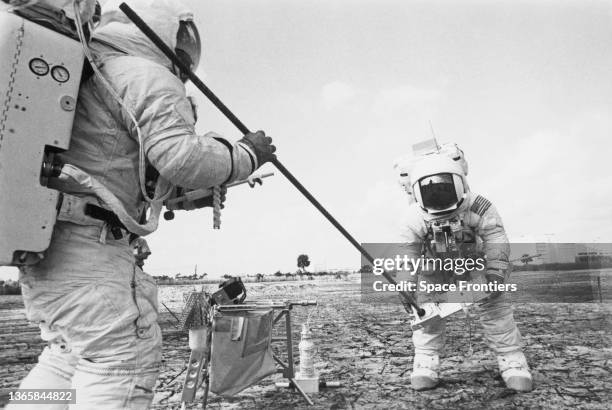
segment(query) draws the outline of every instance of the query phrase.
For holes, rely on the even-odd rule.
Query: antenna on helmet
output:
[[[427,121],[429,122],[430,128],[434,143],[435,143],[436,148],[438,152],[439,154],[440,152],[440,147],[438,143],[437,144],[437,139],[434,130],[431,120]]]
[[[433,127],[432,122],[428,120],[430,128],[432,134],[432,138],[427,140],[421,141],[412,145],[413,157],[419,157],[435,153],[439,154],[441,151],[441,147],[438,143],[436,137]]]

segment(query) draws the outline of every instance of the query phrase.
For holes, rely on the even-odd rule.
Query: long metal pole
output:
[[[241,133],[245,135],[251,132],[230,109],[203,83],[198,76],[177,57],[175,53],[126,3],[122,3],[119,7],[136,26],[180,69],[182,74],[185,74],[199,90],[203,92],[208,99],[223,113],[230,122],[236,126]],[[361,245],[319,202],[275,156],[270,162],[291,182],[297,190],[329,220],[332,224],[370,263],[374,264],[374,258]],[[400,294],[406,303],[414,307],[419,315],[424,315],[425,313],[418,305],[414,299],[409,293],[399,291]],[[393,277],[387,272],[383,272],[383,275],[388,282],[392,284],[397,283]]]

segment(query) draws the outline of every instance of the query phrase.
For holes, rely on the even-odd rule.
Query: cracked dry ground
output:
[[[274,381],[281,381],[280,375],[267,378],[232,398],[224,398],[211,394],[209,398],[209,409],[259,409],[312,408],[316,409],[405,408],[451,409],[460,408],[561,408],[600,409],[609,408],[612,397],[612,378],[610,372],[612,361],[612,337],[611,304],[582,304],[536,303],[515,305],[515,316],[524,337],[525,351],[533,371],[536,390],[525,394],[517,394],[505,388],[497,371],[495,359],[484,345],[481,328],[473,324],[471,342],[474,352],[469,358],[469,327],[463,313],[456,314],[448,326],[446,350],[442,360],[442,385],[433,391],[415,392],[408,387],[413,353],[407,315],[399,305],[370,305],[361,303],[359,282],[331,280],[253,284],[247,284],[250,302],[265,299],[318,299],[318,308],[295,307],[293,314],[296,359],[300,325],[309,313],[318,353],[316,366],[323,379],[342,381],[342,387],[325,389],[313,398],[315,406],[310,408],[297,392],[275,388]],[[164,364],[155,394],[154,409],[179,408],[183,374],[177,377],[189,355],[186,334],[173,330],[171,314],[162,313],[162,325],[164,332]],[[0,366],[0,395],[16,385],[35,360],[37,345],[18,337],[20,346],[11,350],[0,346],[0,360],[7,361],[7,352],[14,355],[9,364]],[[174,311],[180,311],[184,293],[194,287],[160,287],[160,299]],[[13,333],[21,331],[31,339],[34,335],[24,327],[16,327],[15,322],[24,320],[16,317],[15,304],[8,304],[14,309],[2,311],[0,338],[5,339],[6,324],[4,313],[11,312]]]

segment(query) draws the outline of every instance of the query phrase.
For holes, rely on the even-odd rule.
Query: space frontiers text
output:
[[[416,259],[407,255],[396,255],[392,258],[376,258],[373,262],[372,273],[375,275],[381,275],[386,271],[406,271],[413,275],[422,270],[431,271],[440,271],[453,272],[459,276],[467,272],[474,271],[482,271],[486,269],[486,262],[484,258],[433,258],[422,255]]]

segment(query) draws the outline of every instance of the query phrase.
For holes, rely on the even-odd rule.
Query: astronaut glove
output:
[[[261,167],[265,163],[270,161],[277,156],[273,153],[276,151],[276,147],[272,143],[272,138],[265,135],[265,133],[261,130],[254,133],[248,133],[241,139],[238,141],[247,145],[255,153],[257,160],[257,168]]]

